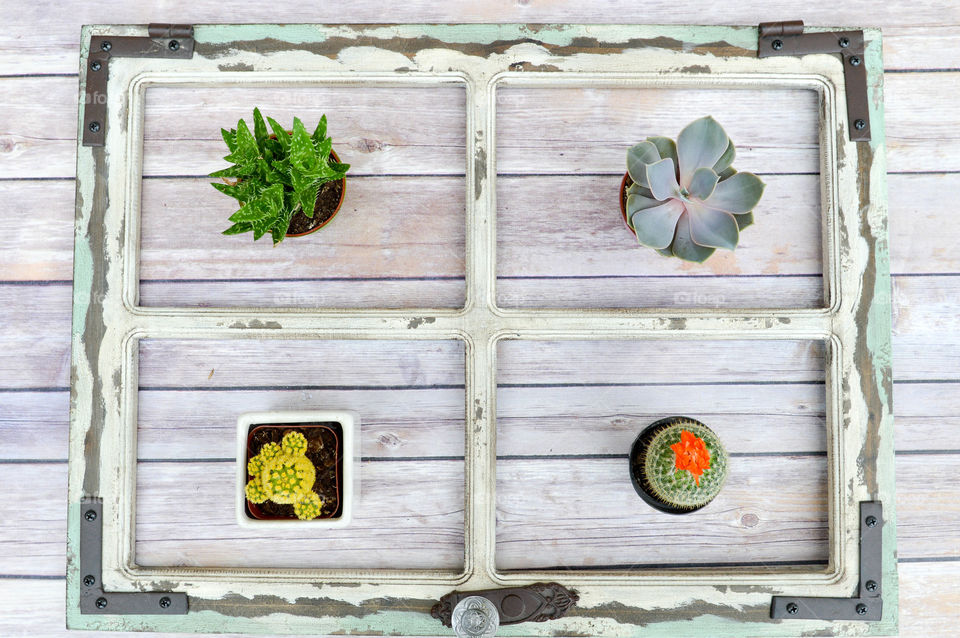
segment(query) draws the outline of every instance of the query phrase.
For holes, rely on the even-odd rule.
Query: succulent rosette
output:
[[[627,190],[626,209],[627,223],[635,233],[640,244],[655,249],[663,255],[699,263],[711,256],[717,247],[734,251],[738,244],[740,231],[753,223],[753,210],[762,196],[765,185],[756,175],[748,172],[737,172],[732,166],[735,156],[735,148],[723,128],[710,116],[693,121],[683,129],[675,142],[667,137],[650,137],[629,149],[627,156],[627,170],[632,183]]]

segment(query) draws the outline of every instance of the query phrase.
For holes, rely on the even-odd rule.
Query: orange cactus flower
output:
[[[700,477],[705,469],[710,469],[710,453],[703,440],[687,430],[681,430],[681,440],[677,443],[670,446],[675,453],[675,466],[677,470],[687,470],[693,475],[698,486]]]

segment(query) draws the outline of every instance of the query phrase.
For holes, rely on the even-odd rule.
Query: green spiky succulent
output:
[[[307,439],[301,432],[290,431],[283,438],[281,444],[270,442],[263,445],[258,454],[248,460],[247,467],[250,479],[245,488],[246,498],[253,503],[258,504],[269,500],[275,503],[293,505],[294,512],[298,518],[305,520],[313,519],[320,515],[324,501],[312,490],[316,479],[316,470],[312,462],[306,457]]]
[[[657,500],[677,510],[690,510],[700,508],[708,503],[718,494],[726,479],[728,467],[728,455],[714,432],[704,425],[692,419],[678,418],[656,431],[640,454],[637,464],[642,468],[642,483],[647,492]]]
[[[661,254],[699,263],[711,256],[717,247],[734,251],[738,244],[740,231],[753,223],[753,210],[762,196],[765,185],[755,174],[736,171],[732,166],[735,156],[735,147],[720,124],[708,116],[694,121],[683,129],[675,142],[668,137],[650,137],[629,149],[627,153],[627,171],[632,182],[626,193],[626,220],[640,244],[657,250]]]
[[[299,118],[294,118],[292,132],[288,132],[274,119],[267,117],[266,122],[257,107],[253,112],[253,133],[243,119],[239,120],[236,129],[221,129],[222,137],[230,152],[224,159],[232,163],[230,167],[211,173],[209,177],[236,178],[235,183],[212,183],[213,187],[240,202],[240,208],[229,218],[233,225],[222,233],[228,235],[252,232],[255,240],[270,232],[275,246],[284,239],[293,215],[300,212],[312,219],[319,189],[324,183],[344,179],[349,166],[331,158],[332,140],[326,134],[327,124],[326,115],[322,116],[311,136]],[[267,121],[273,134],[268,134]]]

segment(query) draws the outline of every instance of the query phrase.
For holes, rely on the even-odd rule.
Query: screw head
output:
[[[172,603],[171,599],[165,596],[160,598],[158,603],[160,608],[166,609],[170,607]]]
[[[772,48],[775,50],[780,50],[783,48],[784,44],[782,40],[778,39],[775,39],[771,44]]]
[[[172,51],[176,51],[180,48],[180,44],[178,40],[171,40],[168,44],[168,48]]]
[[[858,130],[862,130],[866,128],[866,124],[865,120],[861,119],[857,119],[854,123],[854,127]]]
[[[849,47],[850,43],[850,42],[849,38],[845,37],[841,37],[838,43],[841,48],[845,48]]]
[[[860,65],[862,61],[860,60],[862,59],[858,56],[852,56],[849,60],[850,64],[855,67]]]
[[[100,46],[101,50],[105,51],[109,51],[112,49],[112,45],[110,41],[102,41]]]
[[[96,511],[92,510],[87,510],[84,515],[85,520],[89,522],[93,522],[97,519],[97,515]],[[95,131],[99,130],[99,122],[92,122],[90,125],[90,130]],[[96,128],[94,128],[94,124],[96,124]]]
[[[856,606],[856,613],[859,615],[864,615],[868,612],[868,608],[865,604],[861,603]]]
[[[867,591],[871,592],[875,592],[878,588],[878,583],[872,580],[868,580],[865,584],[865,587]]]
[[[103,597],[99,597],[95,602],[96,607],[99,609],[103,609],[107,607],[107,599]]]
[[[799,606],[795,603],[792,602],[787,604],[786,608],[787,614],[795,615],[799,613]]]
[[[94,71],[99,71],[102,67],[101,62],[99,61],[94,61],[91,65],[91,69]]]
[[[83,584],[88,587],[94,586],[96,582],[96,578],[92,575],[86,575],[83,579]]]
[[[874,527],[878,524],[878,520],[875,516],[871,515],[867,517],[866,516],[865,522],[866,526],[870,528]]]
[[[100,122],[94,121],[89,124],[89,130],[92,132],[98,132],[101,127]],[[87,520],[92,521],[96,520],[96,512],[88,512]],[[92,518],[88,515],[92,513]]]

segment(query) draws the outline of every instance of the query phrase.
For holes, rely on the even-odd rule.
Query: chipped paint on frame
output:
[[[500,628],[500,635],[688,636],[890,635],[897,628],[896,525],[884,525],[884,621],[877,623],[770,620],[771,595],[850,596],[857,582],[858,504],[865,500],[881,500],[889,524],[895,522],[890,364],[890,308],[880,36],[877,30],[865,31],[873,140],[867,144],[848,142],[840,59],[825,55],[757,59],[755,27],[595,25],[479,25],[200,25],[195,28],[196,50],[192,60],[130,58],[111,60],[106,147],[78,147],[69,485],[67,620],[70,628],[177,632],[340,633],[424,635],[449,633],[428,614],[429,603],[449,592],[556,579],[580,592],[580,603],[565,619]],[[495,565],[495,346],[500,339],[595,339],[820,339],[829,343],[830,366],[827,370],[830,562],[827,568],[645,570],[631,571],[497,572]],[[460,339],[467,355],[465,565],[461,572],[426,570],[255,570],[137,566],[133,558],[137,345],[140,338]],[[140,158],[144,91],[155,84],[248,86],[257,83],[291,86],[317,84],[412,86],[460,83],[467,91],[467,302],[462,310],[295,310],[144,308],[137,301]],[[808,310],[503,310],[495,304],[495,92],[500,85],[554,86],[803,87],[819,91],[822,107],[821,145],[825,299],[824,308]],[[82,616],[78,610],[79,499],[91,496],[104,499],[103,578],[107,591],[184,591],[190,598],[190,612],[183,616]],[[94,34],[145,35],[143,26],[85,26],[82,41]],[[80,80],[83,87],[88,50],[81,48]]]

